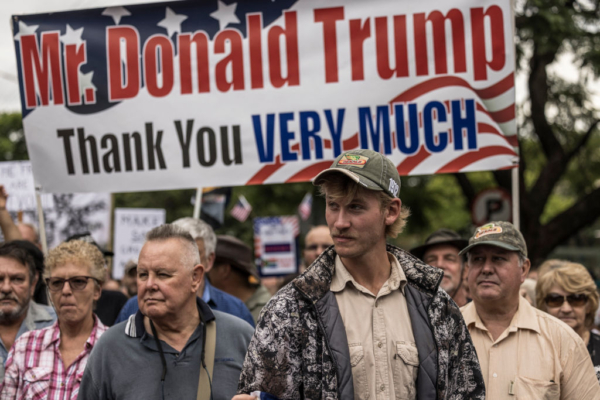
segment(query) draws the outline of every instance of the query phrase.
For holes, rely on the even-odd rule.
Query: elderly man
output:
[[[185,230],[173,225],[163,225],[148,231],[147,240],[140,253],[138,263],[138,298],[140,310],[125,323],[119,325],[105,333],[96,344],[89,359],[82,381],[78,398],[82,400],[155,399],[195,399],[198,393],[204,392],[204,398],[227,399],[234,395],[245,352],[253,331],[249,324],[239,319],[218,311],[212,311],[196,294],[203,278],[204,272],[195,242]],[[216,324],[216,334],[208,334],[211,324]],[[207,380],[199,386],[199,379],[202,374],[207,374]]]
[[[319,225],[310,229],[305,238],[305,242],[303,254],[304,264],[303,264],[305,268],[311,265],[321,253],[334,244],[330,234],[329,229],[326,225]]]
[[[460,254],[467,254],[468,284],[473,302],[461,309],[477,352],[485,381],[488,400],[511,399],[600,399],[600,389],[589,354],[583,341],[569,326],[546,313],[532,307],[519,293],[521,284],[527,276],[530,267],[525,240],[520,232],[509,222],[492,222],[478,228],[470,239],[469,244]]]
[[[399,197],[400,178],[394,164],[381,154],[370,150],[355,150],[341,154],[330,168],[320,173],[315,179],[326,199],[326,219],[335,246],[324,252],[307,271],[278,292],[264,309],[247,354],[236,399],[250,399],[253,392],[260,391],[285,399],[485,399],[483,380],[471,340],[458,308],[446,293],[438,288],[443,272],[425,264],[399,248],[386,244],[386,237],[396,237],[405,224],[408,212],[402,209]]]
[[[460,307],[467,303],[467,297],[465,288],[462,283],[463,279],[464,265],[458,253],[469,244],[467,240],[461,238],[459,234],[449,229],[442,228],[434,232],[428,237],[423,245],[414,248],[410,250],[411,253],[426,263],[444,271],[444,275],[440,287],[445,290]]]
[[[205,276],[212,269],[215,259],[215,251],[217,240],[216,236],[211,226],[199,219],[187,217],[174,221],[173,224],[180,227],[189,233],[196,242],[200,257],[201,263],[205,268]],[[212,286],[209,281],[205,278],[201,283],[198,290],[198,294],[211,309],[224,312],[233,315],[246,321],[254,327],[255,323],[251,313],[241,300],[227,293]],[[117,323],[125,320],[131,315],[138,311],[138,304],[137,297],[133,296],[125,305],[121,311],[117,319]]]
[[[26,332],[50,326],[56,320],[56,315],[52,307],[40,305],[32,300],[38,277],[33,257],[26,248],[16,242],[8,242],[0,245],[0,357],[1,361],[0,368],[0,378],[4,379],[4,367],[8,353],[16,339]]]
[[[240,240],[234,237],[226,235],[219,235],[217,238],[216,255],[214,266],[208,274],[211,282],[217,288],[242,300],[250,311],[255,322],[257,322],[262,308],[267,304],[272,295],[268,291],[260,282],[259,274],[256,266],[253,261],[252,249]]]

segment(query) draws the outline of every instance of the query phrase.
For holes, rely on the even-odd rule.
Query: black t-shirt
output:
[[[97,302],[96,307],[94,311],[104,325],[108,326],[112,326],[117,318],[120,311],[127,301],[129,299],[120,291],[102,290],[101,296]]]

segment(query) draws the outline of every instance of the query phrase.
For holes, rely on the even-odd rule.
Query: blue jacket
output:
[[[250,324],[254,328],[255,324],[250,312],[243,302],[239,299],[216,288],[211,285],[208,280],[205,280],[205,286],[202,298],[210,307],[211,309],[227,313],[242,319]],[[120,322],[127,320],[130,315],[134,315],[139,310],[138,299],[136,295],[128,300],[126,304],[124,305],[115,322],[115,325]]]

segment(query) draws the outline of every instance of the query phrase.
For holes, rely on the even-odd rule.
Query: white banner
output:
[[[37,183],[47,192],[110,191],[115,192],[309,181],[343,151],[369,147],[390,156],[402,175],[413,175],[515,168],[518,163],[515,114],[513,20],[510,0],[401,1],[395,0],[299,0],[291,2],[258,0],[231,3],[182,1],[13,17],[13,28],[21,88],[25,133]]]
[[[12,212],[27,211],[35,211],[37,207],[35,195],[35,188],[32,171],[31,163],[28,161],[16,161],[12,162],[0,162],[0,184],[4,186],[9,195],[6,206],[8,211]],[[53,198],[51,194],[43,194],[41,198],[43,209],[51,209],[54,207]]]
[[[115,208],[114,231],[114,248],[113,269],[112,274],[114,279],[122,279],[124,275],[124,267],[127,262],[131,260],[137,261],[141,249],[145,241],[145,236],[148,231],[155,227],[165,223],[166,213],[164,209],[146,209],[124,208]]]

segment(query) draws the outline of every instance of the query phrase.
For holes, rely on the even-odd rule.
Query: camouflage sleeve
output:
[[[238,394],[249,394],[254,391],[260,391],[269,393],[281,399],[300,398],[302,379],[302,353],[301,324],[299,320],[298,304],[289,286],[282,290],[263,308],[260,319],[250,343],[243,366],[238,387]]]
[[[475,349],[460,310],[447,293],[439,289],[430,307],[429,312],[438,346],[438,399],[451,400],[468,399],[485,400],[485,389],[483,377]]]

